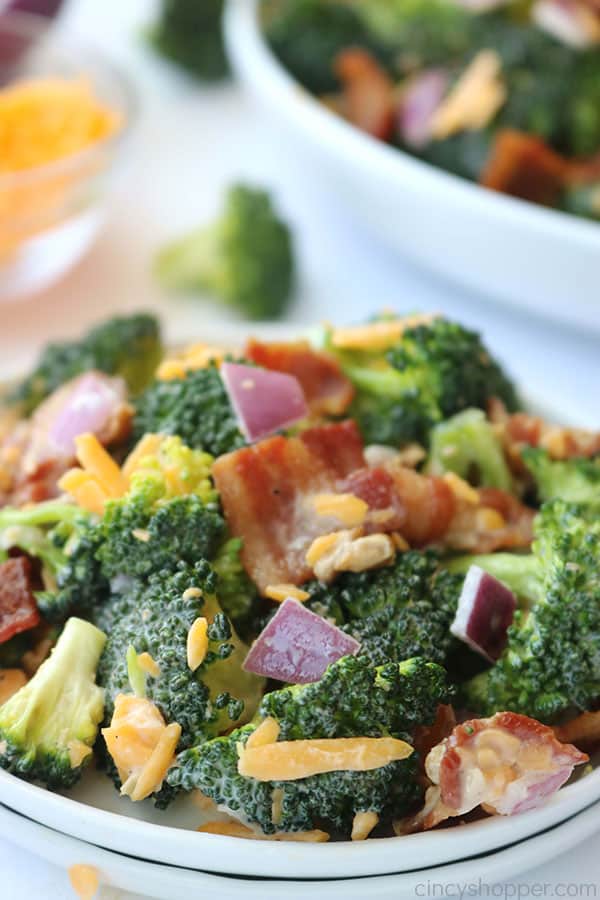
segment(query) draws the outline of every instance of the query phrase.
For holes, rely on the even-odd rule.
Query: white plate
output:
[[[198,868],[234,875],[287,878],[328,878],[375,876],[440,865],[499,849],[515,841],[523,840],[563,821],[600,799],[600,772],[600,768],[563,789],[542,808],[511,818],[497,817],[459,827],[403,837],[372,840],[363,843],[301,844],[257,842],[197,833],[195,829],[202,821],[202,815],[189,799],[181,798],[165,812],[156,811],[150,803],[135,804],[119,796],[105,776],[90,771],[68,796],[54,794],[0,770],[0,802],[35,821],[72,837],[121,853],[179,867]],[[211,327],[204,330],[201,339],[216,345],[240,346],[251,330],[247,325]],[[558,420],[580,424],[587,421],[577,410],[558,409],[534,390],[528,402],[531,407]],[[254,328],[266,339],[291,339],[298,336],[298,330],[284,324],[268,324]],[[172,344],[191,341],[190,335],[167,329],[166,340]]]
[[[301,164],[307,187],[318,203],[319,192],[336,192],[376,232],[393,247],[428,267],[486,294],[527,307],[550,317],[600,329],[600,225],[492,192],[433,167],[364,134],[329,111],[297,84],[277,61],[262,37],[257,14],[259,0],[229,0],[226,15],[226,35],[230,54],[236,71],[269,113],[273,124],[284,126],[281,132],[273,130],[273,140],[289,138],[289,145],[281,151],[281,159]]]
[[[166,900],[186,900],[197,897],[210,900],[279,900],[284,895],[292,900],[304,900],[307,895],[334,900],[364,900],[365,896],[376,897],[380,900],[398,900],[402,897],[424,896],[428,885],[435,884],[439,893],[434,896],[454,896],[454,892],[441,894],[442,887],[484,884],[487,889],[509,877],[514,880],[518,876],[565,853],[597,831],[600,826],[599,808],[596,804],[565,823],[528,840],[514,844],[507,849],[453,865],[401,874],[355,880],[313,881],[235,879],[199,871],[166,866],[109,852],[90,844],[67,837],[10,811],[0,804],[0,835],[52,863],[66,868],[80,863],[97,867],[102,884]]]

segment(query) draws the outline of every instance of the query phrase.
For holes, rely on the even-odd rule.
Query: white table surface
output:
[[[515,377],[578,417],[600,427],[598,336],[572,331],[497,305],[426,275],[378,244],[334,202],[314,194],[309,173],[301,171],[294,160],[279,153],[276,133],[234,85],[203,89],[180,77],[146,50],[141,36],[144,23],[153,15],[151,0],[72,0],[62,23],[107,50],[131,73],[140,94],[140,114],[125,173],[112,196],[109,224],[90,254],[60,285],[28,301],[3,306],[0,334],[0,372],[18,369],[48,339],[77,334],[85,325],[113,312],[145,307],[169,315],[175,334],[201,335],[203,325],[224,321],[227,317],[210,303],[176,300],[160,295],[148,269],[152,251],[165,238],[205,220],[217,209],[222,188],[235,179],[252,180],[275,188],[282,208],[296,227],[301,265],[301,283],[289,320],[304,323],[326,317],[346,322],[387,306],[439,310],[484,330],[491,345],[506,360]],[[55,900],[72,897],[65,873],[0,840],[1,899],[10,900],[33,897]],[[551,865],[520,880],[522,896],[559,896],[560,884],[592,883],[600,894],[600,857],[597,837]],[[533,884],[548,882],[545,894],[531,892]],[[121,896],[104,890],[103,899]]]

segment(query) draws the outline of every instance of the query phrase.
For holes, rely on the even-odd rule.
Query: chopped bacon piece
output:
[[[600,454],[600,433],[581,429],[567,428],[545,422],[542,418],[525,413],[509,414],[500,401],[495,399],[489,410],[491,420],[496,426],[502,438],[508,456],[512,464],[516,467],[520,466],[521,452],[527,447],[540,447],[546,450],[551,458],[561,460],[578,457],[591,457]]]
[[[40,623],[40,616],[32,589],[32,567],[30,561],[25,557],[10,558],[0,566],[0,644],[5,642],[17,634],[32,629]]]
[[[480,183],[488,188],[529,201],[550,206],[556,206],[568,173],[569,163],[545,144],[540,138],[511,129],[498,131],[489,157],[480,178]]]
[[[362,48],[350,48],[341,52],[337,57],[335,63],[335,72],[343,87],[343,107],[347,118],[361,130],[384,141],[390,138],[394,129],[395,103],[395,93],[393,81],[370,53]]]
[[[451,735],[431,749],[426,759],[425,770],[433,786],[428,790],[424,811],[412,820],[407,830],[428,829],[448,818],[463,815],[480,806],[490,814],[514,815],[540,806],[568,780],[575,766],[587,762],[589,757],[570,744],[561,743],[550,728],[533,719],[511,712],[500,712],[487,719],[475,719],[456,726]]]
[[[307,430],[297,438],[274,437],[221,457],[214,463],[213,474],[229,526],[234,535],[244,539],[243,555],[244,566],[262,591],[270,584],[284,583],[299,584],[311,577],[311,570],[304,557],[313,539],[328,530],[327,520],[316,515],[311,498],[316,494],[333,490],[339,480],[364,463],[361,439],[355,424],[351,421]]]
[[[311,413],[314,416],[327,415],[339,416],[345,413],[354,396],[354,389],[350,381],[343,373],[339,364],[335,358],[324,352],[314,350],[307,341],[266,343],[251,338],[245,346],[244,357],[264,368],[296,376],[301,385]]]
[[[439,762],[434,757],[428,768],[429,777],[438,773],[442,802],[463,814],[483,802],[490,811],[505,815],[522,812],[536,807],[568,780],[575,766],[587,762],[589,757],[572,745],[559,743],[552,729],[531,718],[511,712],[501,712],[488,719],[475,719],[457,726],[450,738],[445,740],[444,749]],[[475,770],[480,773],[480,785],[474,785]]]

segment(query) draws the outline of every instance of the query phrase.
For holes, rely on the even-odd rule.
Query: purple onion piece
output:
[[[307,609],[297,600],[287,598],[253,644],[242,667],[247,671],[290,684],[307,684],[319,680],[330,665],[345,656],[356,654],[360,648],[360,643],[320,616]]]
[[[308,415],[308,409],[302,388],[298,380],[294,376],[246,365],[226,362],[221,367],[221,375],[241,430],[248,441],[253,442],[272,434],[299,421]]]
[[[490,662],[497,660],[506,646],[508,629],[512,623],[517,604],[516,596],[500,581],[477,566],[471,566],[467,573],[459,599],[456,615],[450,629],[453,634]]]
[[[431,139],[431,123],[434,115],[443,100],[449,84],[449,76],[447,72],[441,69],[428,69],[417,75],[409,82],[403,95],[398,113],[398,131],[405,144],[417,150],[425,147]]]

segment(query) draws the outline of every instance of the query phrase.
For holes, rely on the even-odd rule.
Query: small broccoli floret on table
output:
[[[465,684],[462,689],[465,707],[485,716],[500,710],[519,712],[548,723],[593,708],[600,695],[600,666],[597,643],[600,630],[600,507],[596,504],[568,504],[560,499],[545,505],[538,517],[532,557],[513,556],[513,584],[521,595],[526,594],[524,608],[517,611],[508,635],[508,645],[496,664]],[[501,568],[510,571],[510,555],[502,554]],[[462,561],[463,566],[471,561],[486,567],[485,557]],[[511,586],[510,579],[504,576],[504,581]]]
[[[131,646],[137,654],[148,653],[157,665],[159,674],[146,679],[145,693],[157,706],[167,723],[177,722],[182,728],[180,749],[215,736],[236,724],[252,718],[262,695],[263,680],[243,670],[242,665],[248,649],[240,640],[222,611],[218,599],[219,579],[204,559],[193,565],[179,563],[175,568],[152,574],[146,583],[117,595],[97,613],[97,622],[108,633],[108,641],[99,666],[98,681],[106,690],[106,723],[110,723],[116,695],[131,692],[127,655]],[[203,661],[193,671],[188,663],[187,646],[189,629],[200,616],[208,621],[208,648]]]
[[[203,80],[217,80],[228,76],[229,68],[222,33],[223,0],[162,0],[158,19],[151,30],[150,39],[154,47],[166,58],[186,70],[192,75]]]
[[[419,317],[408,317],[405,321],[391,317],[359,328],[335,331],[325,337],[326,347],[337,355],[344,371],[356,387],[356,397],[350,413],[356,418],[366,443],[385,444],[398,446],[415,441],[428,446],[433,425],[469,408],[486,409],[491,398],[498,397],[511,410],[518,406],[514,387],[506,374],[484,346],[478,334],[443,318],[436,318],[420,323],[414,321]]]
[[[159,326],[155,318],[146,314],[137,314],[130,317],[116,317],[94,328],[78,341],[50,344],[44,349],[35,368],[26,379],[19,384],[11,395],[12,401],[20,404],[26,414],[31,413],[46,397],[63,384],[81,373],[94,369],[110,375],[117,375],[124,378],[132,395],[138,393],[150,382],[162,355],[162,348]]]
[[[207,368],[190,372],[185,378],[166,381],[155,381],[137,401],[134,423],[134,436],[137,440],[147,433],[178,435],[185,444],[192,448],[200,448],[216,457],[244,446],[245,441],[238,427],[238,423],[216,366],[212,365]]]
[[[180,291],[206,291],[235,309],[246,318],[255,320],[279,318],[283,314],[292,292],[295,265],[291,231],[277,212],[267,191],[236,184],[228,192],[223,213],[212,226],[200,228],[164,247],[156,258],[156,275],[165,288]]]
[[[361,573],[343,573],[331,584],[312,583],[304,587],[310,594],[309,604],[313,611],[330,618],[361,643],[360,653],[368,657],[373,664],[379,665],[388,660],[397,661],[418,655],[438,663],[444,663],[456,643],[449,629],[454,618],[463,577],[439,570],[439,559],[434,552],[409,551],[398,555],[393,565]]]
[[[546,451],[536,448],[527,448],[522,453],[523,462],[533,477],[539,499],[544,502],[556,498],[576,503],[585,503],[591,501],[600,501],[600,459],[577,458],[566,460],[553,460]]]
[[[419,781],[417,754],[365,771],[329,771],[297,779],[269,781],[242,775],[239,771],[239,742],[244,748],[262,720],[258,720],[252,725],[182,753],[168,776],[170,785],[187,790],[199,789],[233,815],[269,834],[279,831],[306,831],[321,827],[348,838],[356,815],[363,812],[375,813],[379,824],[384,825],[413,808],[423,794]],[[345,658],[332,666],[321,681],[311,685],[288,688],[266,695],[259,716],[274,719],[279,728],[278,740],[291,743],[286,747],[293,753],[293,742],[341,738],[390,737],[408,741],[417,724],[432,724],[438,705],[447,699],[445,672],[435,665],[416,659],[375,669],[364,658]]]
[[[503,452],[502,444],[482,410],[476,409],[468,409],[433,427],[431,434],[430,453],[426,468],[429,474],[440,476],[447,472],[453,472],[462,478],[478,486],[489,486],[509,492],[513,489],[513,479]]]
[[[95,683],[96,669],[106,641],[106,635],[93,625],[80,619],[72,618],[67,623],[50,657],[44,662],[30,681],[0,707],[0,765],[14,774],[32,781],[38,781],[53,789],[68,788],[77,781],[85,764],[89,762],[104,708],[103,691]]]

